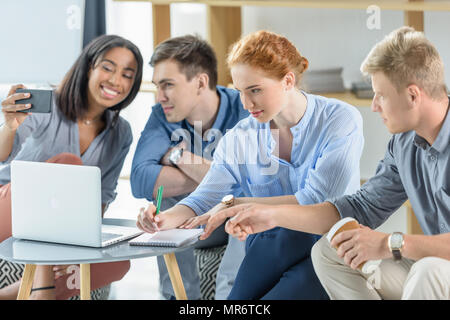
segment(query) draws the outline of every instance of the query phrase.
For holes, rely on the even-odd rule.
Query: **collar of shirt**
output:
[[[216,90],[219,95],[219,110],[217,114],[216,118],[211,129],[216,128],[214,129],[218,129],[221,127],[227,116],[228,109],[229,103],[228,98],[224,90],[223,89],[222,91],[220,86],[216,86]],[[190,131],[195,133],[194,129],[190,123],[186,120],[182,120],[186,122],[186,126]]]
[[[113,119],[115,115],[115,111],[109,110],[111,109],[106,109],[105,112],[105,124],[106,124],[105,128],[103,132],[110,128],[110,127],[115,126],[115,123],[113,123]],[[52,114],[55,110],[56,110],[58,118],[60,119],[64,119],[61,121],[66,121],[66,123],[70,123],[71,122],[75,124],[78,122],[76,121],[74,122],[68,119],[63,113],[57,105],[56,102],[55,94],[53,95],[53,99]]]
[[[217,87],[217,92],[219,95],[219,110],[217,114],[216,118],[213,124],[212,128],[220,128],[225,120],[229,111],[228,109],[229,105],[229,98],[223,89],[222,91],[220,86]]]
[[[448,108],[447,110],[447,114],[443,124],[435,141],[432,146],[432,148],[436,150],[437,152],[442,153],[446,149],[450,142],[450,113]]]
[[[450,143],[450,113],[447,109],[447,114],[445,118],[442,126],[435,141],[431,147],[429,145],[427,141],[423,138],[416,134],[413,141],[416,146],[421,148],[425,150],[429,149],[434,149],[437,153],[442,153]]]
[[[290,130],[293,136],[293,142],[292,147],[296,146],[295,142],[302,138],[300,137],[310,123],[310,121],[314,112],[315,106],[315,102],[313,97],[305,92],[301,91],[307,99],[307,106],[305,112],[303,116],[297,124],[290,128]],[[270,122],[262,124],[261,128],[266,130],[266,138],[268,142],[268,155],[272,154],[274,149],[277,144],[271,132],[270,127]]]

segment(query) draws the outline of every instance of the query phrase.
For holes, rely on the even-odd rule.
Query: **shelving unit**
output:
[[[199,3],[213,6],[228,7],[255,6],[288,7],[315,8],[336,9],[365,9],[371,5],[376,5],[385,10],[421,11],[450,11],[450,1],[446,0],[418,0],[414,1],[406,0],[376,0],[372,1],[362,0],[114,0],[118,1],[150,2],[157,5],[166,5],[174,3]]]
[[[376,1],[356,0],[280,0],[278,1],[268,0],[152,0],[114,0],[117,1],[128,1],[151,2],[153,9],[153,24],[154,46],[170,36],[170,4],[175,3],[194,3],[207,5],[208,11],[208,39],[217,52],[219,64],[219,83],[223,85],[231,82],[225,63],[225,57],[228,47],[241,37],[241,6],[248,6],[285,7],[308,8],[331,9],[367,9],[369,6],[376,5],[382,10],[397,10],[405,12],[405,25],[413,26],[417,30],[423,31],[423,11],[450,11],[450,0],[433,0],[428,1],[416,0],[380,0]]]
[[[359,0],[283,0],[276,1],[271,0],[152,0],[114,0],[118,1],[128,1],[151,2],[153,13],[153,46],[170,37],[170,4],[181,3],[207,4],[207,12],[208,40],[212,45],[216,52],[218,60],[218,83],[224,86],[232,82],[225,63],[225,59],[229,46],[239,39],[242,33],[241,12],[241,6],[291,7],[302,8],[335,9],[366,9],[374,4],[382,10],[395,10],[404,11],[404,24],[413,27],[419,31],[424,31],[424,11],[450,11],[450,0],[378,0],[373,1]],[[342,93],[326,93],[322,95],[339,99],[355,106],[371,106],[371,99],[359,99],[349,91]],[[407,219],[408,233],[422,233],[408,200],[405,204],[408,211]],[[147,92],[156,92],[154,85],[150,82],[144,82],[140,90]]]

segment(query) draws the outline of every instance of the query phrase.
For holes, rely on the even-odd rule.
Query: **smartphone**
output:
[[[27,112],[36,113],[49,113],[51,112],[53,96],[53,90],[35,89],[17,89],[15,93],[30,93],[31,96],[29,98],[25,99],[16,100],[16,104],[31,104],[31,108],[25,110],[21,110],[17,112],[29,113]]]

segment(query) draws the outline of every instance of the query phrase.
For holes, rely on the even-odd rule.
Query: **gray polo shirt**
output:
[[[374,228],[379,226],[409,198],[410,202],[424,234],[429,235],[446,233],[450,231],[450,114],[448,111],[446,117],[434,144],[430,146],[425,139],[419,136],[413,131],[393,135],[390,141],[384,158],[378,165],[375,176],[366,182],[356,194],[352,195],[334,198],[328,201],[334,204],[342,217],[354,217],[362,224]]]
[[[0,186],[10,182],[10,161],[19,160],[43,162],[61,153],[71,153],[80,157],[84,165],[96,166],[101,169],[102,189],[102,203],[107,204],[111,203],[116,197],[115,189],[120,172],[132,141],[132,135],[129,123],[119,116],[117,123],[112,123],[114,112],[106,110],[106,127],[92,142],[84,154],[80,156],[79,132],[77,123],[67,119],[53,101],[52,112],[48,114],[41,114],[37,113],[29,115],[16,132],[12,151],[8,159],[0,163]]]

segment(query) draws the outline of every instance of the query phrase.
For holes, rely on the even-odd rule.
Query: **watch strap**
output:
[[[390,252],[392,252],[394,261],[400,261],[402,258],[401,251],[399,249],[395,249]]]
[[[389,236],[389,248],[393,256],[394,261],[399,262],[402,258],[401,249],[402,251],[403,245],[403,233],[399,232],[395,232]],[[392,239],[391,238],[395,236],[396,237],[400,236],[402,238],[402,242],[399,246],[392,243]]]

